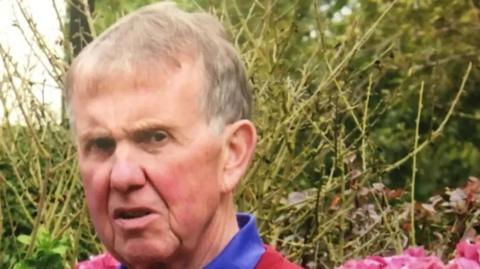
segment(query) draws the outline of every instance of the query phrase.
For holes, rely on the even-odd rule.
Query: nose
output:
[[[140,165],[136,162],[132,160],[131,156],[128,156],[128,154],[121,154],[124,156],[119,156],[117,151],[112,168],[110,176],[110,184],[111,188],[123,193],[135,190],[140,188],[145,185],[146,182],[145,175]]]

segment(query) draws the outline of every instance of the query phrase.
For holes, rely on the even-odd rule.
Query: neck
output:
[[[194,249],[189,249],[178,255],[177,262],[165,267],[165,269],[197,269],[202,268],[209,264],[214,259],[215,259],[231,240],[238,231],[239,229],[236,218],[236,211],[231,194],[224,198],[224,201],[218,209],[209,223],[207,223],[203,233],[196,241],[194,245]]]

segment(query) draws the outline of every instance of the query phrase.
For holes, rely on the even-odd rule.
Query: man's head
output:
[[[214,258],[235,233],[234,212],[232,193],[245,171],[254,149],[256,140],[255,130],[248,118],[250,114],[250,95],[244,69],[233,47],[226,39],[222,27],[215,19],[205,14],[191,14],[178,10],[173,4],[156,4],[142,9],[122,19],[89,45],[75,60],[67,76],[66,89],[78,151],[80,169],[91,217],[100,239],[113,254],[130,268],[159,268],[163,266],[182,268],[197,268]]]
[[[164,68],[179,64],[178,59],[182,55],[196,58],[202,62],[205,79],[205,94],[200,101],[202,110],[209,121],[218,121],[219,125],[230,123],[242,119],[249,119],[251,115],[251,98],[249,86],[243,65],[235,49],[229,41],[221,24],[213,17],[205,13],[188,13],[178,9],[173,3],[167,2],[147,6],[121,19],[107,30],[86,48],[82,52],[72,65],[66,81],[67,102],[70,102],[74,92],[87,90],[95,92],[98,84],[108,75],[114,73],[127,73],[142,72],[153,67]],[[86,85],[79,85],[75,79],[89,78]]]

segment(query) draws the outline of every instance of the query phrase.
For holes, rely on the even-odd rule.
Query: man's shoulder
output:
[[[265,245],[265,251],[257,265],[255,269],[269,269],[273,268],[278,269],[303,269],[300,266],[290,262],[283,256],[273,248],[271,246]]]

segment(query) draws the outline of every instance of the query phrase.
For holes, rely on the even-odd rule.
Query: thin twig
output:
[[[411,191],[410,203],[411,203],[410,219],[410,223],[411,227],[410,234],[411,244],[415,246],[416,245],[415,222],[415,206],[416,202],[415,195],[416,185],[417,163],[417,152],[413,155],[412,173],[411,186],[410,192]],[[424,81],[422,81],[419,95],[417,112],[414,144],[413,150],[415,153],[418,146],[420,126],[421,116],[423,108]]]
[[[467,69],[466,73],[463,77],[461,85],[446,115],[441,123],[438,128],[433,131],[430,137],[423,142],[414,150],[401,159],[392,164],[389,165],[382,170],[382,171],[387,173],[399,167],[424,148],[431,143],[441,135],[446,125],[449,121],[464,91],[465,86],[471,71],[472,67],[472,63],[470,62]]]

